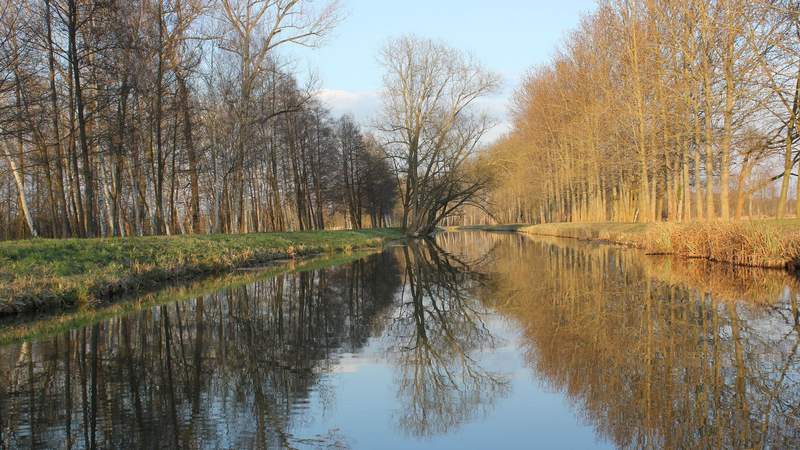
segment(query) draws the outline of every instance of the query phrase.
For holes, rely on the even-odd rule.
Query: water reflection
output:
[[[396,259],[388,253],[334,269],[285,275],[188,301],[146,310],[43,342],[3,347],[0,356],[0,373],[7,382],[1,385],[2,442],[11,447],[61,447],[120,448],[193,447],[202,442],[213,447],[242,448],[275,448],[296,445],[290,432],[294,422],[303,420],[304,406],[310,391],[325,381],[320,376],[338,360],[340,353],[357,351],[370,335],[380,315],[390,306],[400,281]]]
[[[415,242],[339,267],[285,274],[180,302],[156,306],[47,339],[0,346],[0,447],[133,448],[209,447],[213,448],[362,447],[481,447],[474,437],[487,436],[492,445],[524,448],[550,440],[571,448],[609,443],[618,447],[649,448],[800,448],[800,322],[797,279],[780,272],[733,269],[702,263],[651,257],[623,248],[506,234],[456,233],[441,235],[436,242]],[[558,414],[560,407],[569,418],[550,431],[530,418]],[[542,412],[546,393],[536,388],[543,385],[567,401]],[[349,380],[386,395],[362,398],[347,390]],[[588,426],[597,440],[579,440],[580,431]],[[352,411],[369,410],[370,422]]]
[[[496,309],[516,319],[524,327],[529,364],[552,389],[566,394],[580,414],[604,437],[620,447],[649,448],[798,448],[800,441],[800,361],[798,355],[797,282],[779,272],[760,272],[756,278],[749,271],[734,272],[721,266],[714,277],[686,277],[686,273],[710,269],[706,264],[700,268],[684,261],[669,272],[663,260],[645,258],[639,253],[614,247],[515,237],[502,246],[503,255],[497,257],[496,278],[489,294]],[[742,283],[749,278],[759,286],[780,286],[770,290],[743,289]],[[760,303],[734,302],[735,298],[752,296],[757,292],[771,297],[759,296]],[[714,292],[737,293],[734,299],[714,296]],[[539,261],[530,265],[521,265],[518,261]],[[734,292],[730,286],[742,289]]]
[[[473,293],[482,283],[482,276],[472,267],[480,267],[480,261],[467,261],[444,251],[434,241],[411,242],[403,249],[404,277],[400,305],[393,315],[389,335],[400,372],[399,393],[402,411],[400,421],[403,430],[415,436],[428,436],[453,430],[463,423],[486,412],[491,408],[497,397],[506,393],[508,384],[503,374],[492,372],[473,357],[477,350],[490,351],[495,344],[495,339],[484,321],[490,314]]]

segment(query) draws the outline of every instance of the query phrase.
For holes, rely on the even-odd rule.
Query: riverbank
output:
[[[171,304],[206,296],[222,290],[244,286],[289,272],[308,272],[350,263],[379,251],[379,247],[348,252],[331,253],[323,256],[288,260],[269,264],[256,270],[233,270],[218,276],[211,276],[170,285],[166,287],[144,293],[133,294],[131,298],[121,297],[115,302],[107,302],[91,308],[83,308],[67,311],[52,311],[52,314],[38,314],[33,318],[21,314],[0,318],[0,346],[19,342],[45,338],[74,329],[89,326],[113,318],[161,305]]]
[[[800,269],[800,219],[783,220],[761,220],[734,222],[711,221],[681,224],[673,223],[654,223],[650,224],[628,223],[564,223],[533,225],[506,225],[482,228],[503,231],[513,231],[535,235],[569,238],[590,241],[600,241],[639,248],[649,253],[679,256],[689,258],[696,258],[748,267],[775,268],[794,270]]]
[[[121,295],[151,290],[170,282],[192,279],[283,259],[380,247],[387,241],[405,238],[401,230],[386,229],[380,230],[303,232],[232,235],[165,236],[118,239],[52,240],[48,239],[0,242],[0,316],[29,312],[50,311],[63,308],[107,302]]]

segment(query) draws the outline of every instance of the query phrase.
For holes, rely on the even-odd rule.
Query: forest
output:
[[[319,4],[295,0],[245,1],[162,0],[106,1],[62,0],[9,0],[0,7],[0,203],[0,239],[35,237],[84,237],[203,233],[235,233],[333,228],[387,225],[396,199],[396,184],[378,141],[347,116],[335,118],[314,96],[314,83],[299,84],[289,61],[282,60],[276,49],[291,45],[314,46],[340,19],[336,3]]]
[[[800,2],[789,0],[601,0],[593,13],[584,17],[579,27],[571,32],[550,62],[531,70],[515,93],[512,130],[491,148],[487,160],[498,180],[491,194],[493,218],[501,223],[682,221],[760,217],[782,218],[800,212],[800,196],[797,184],[800,77]],[[487,220],[482,212],[470,212],[469,221]]]
[[[797,166],[800,160],[800,2],[793,0],[602,0],[563,41],[548,63],[532,68],[520,83],[511,102],[511,130],[493,142],[486,137],[497,121],[479,108],[481,99],[497,93],[504,81],[467,53],[440,41],[407,35],[387,41],[377,56],[385,72],[380,111],[370,124],[332,114],[317,95],[321,87],[312,77],[304,82],[282,48],[319,46],[344,18],[340,3],[302,0],[42,0],[9,0],[0,12],[0,239],[169,235],[400,227],[410,236],[430,235],[439,224],[594,222],[643,222],[792,217],[800,212]]]

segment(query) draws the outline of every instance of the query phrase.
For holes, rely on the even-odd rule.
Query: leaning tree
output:
[[[403,213],[402,224],[408,235],[417,237],[431,234],[440,222],[466,205],[478,205],[481,194],[488,186],[489,176],[472,168],[475,153],[482,138],[492,125],[487,115],[476,108],[476,101],[495,90],[499,84],[499,76],[488,71],[467,55],[442,43],[413,37],[403,37],[389,42],[380,54],[385,69],[382,119],[379,127],[386,139],[386,155],[392,161],[401,198]]]

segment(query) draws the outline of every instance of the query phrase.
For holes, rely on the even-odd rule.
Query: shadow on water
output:
[[[435,242],[419,241],[339,266],[281,274],[180,301],[152,305],[29,342],[16,342],[0,348],[0,442],[8,447],[129,448],[182,447],[249,448],[358,446],[375,425],[352,420],[348,403],[366,400],[346,397],[344,367],[356,360],[356,371],[389,394],[369,405],[378,423],[392,422],[378,441],[396,447],[424,446],[476,426],[501,447],[525,447],[536,440],[528,418],[541,401],[532,397],[509,411],[520,386],[541,386],[564,398],[575,430],[588,425],[598,440],[619,447],[800,448],[800,370],[797,280],[781,272],[734,269],[702,263],[645,256],[633,249],[500,233],[466,232],[442,234]],[[496,359],[499,355],[516,355],[519,367]],[[510,418],[501,427],[491,420],[495,416]]]

